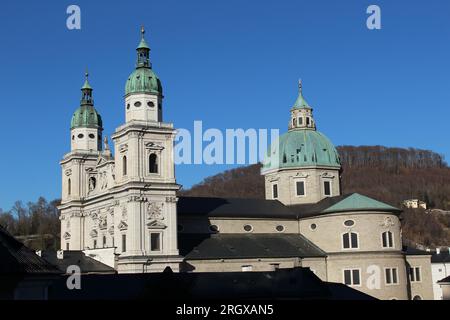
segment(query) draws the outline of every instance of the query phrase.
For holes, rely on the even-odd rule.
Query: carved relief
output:
[[[124,221],[121,221],[118,226],[118,229],[121,231],[127,230],[128,226]]]
[[[122,218],[123,220],[127,220],[127,207],[125,206],[123,206],[121,211],[122,213]]]
[[[114,234],[114,228],[112,225],[108,230],[109,234],[112,235]]]
[[[70,176],[72,173],[72,169],[67,169],[66,171],[65,169],[65,174],[66,176]]]
[[[126,152],[128,149],[128,144],[123,144],[119,146],[119,152],[124,153],[122,152]]]
[[[67,240],[71,238],[71,237],[70,233],[66,232],[65,232],[63,236],[64,239]]]
[[[164,216],[162,212],[163,207],[163,203],[157,204],[159,203],[152,202],[147,204],[147,215],[148,219],[153,220],[164,220]]]
[[[176,197],[166,197],[166,202],[171,203],[176,203],[178,200],[178,198]]]
[[[106,215],[102,215],[99,220],[99,226],[100,230],[105,230],[107,227],[107,219]]]
[[[98,236],[98,232],[94,229],[90,232],[90,236],[93,238],[97,237]]]
[[[155,150],[159,150],[160,151],[164,149],[164,146],[157,144],[153,142],[147,142],[145,145],[147,149]]]
[[[154,220],[152,221],[151,221],[147,223],[147,227],[150,229],[163,229],[167,228],[167,226],[159,221]]]
[[[381,224],[381,226],[388,228],[395,225],[395,224],[391,217],[386,217]]]

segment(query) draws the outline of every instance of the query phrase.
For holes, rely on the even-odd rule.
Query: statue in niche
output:
[[[94,190],[96,186],[96,178],[94,177],[90,177],[89,180],[89,192],[95,191]]]

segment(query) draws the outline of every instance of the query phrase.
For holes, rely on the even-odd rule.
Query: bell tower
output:
[[[74,113],[71,120],[70,136],[71,146],[71,151],[63,157],[60,163],[62,171],[62,189],[60,211],[61,209],[61,249],[66,250],[80,250],[84,249],[82,204],[84,200],[88,195],[90,188],[95,187],[96,179],[90,176],[90,172],[96,165],[98,156],[101,151],[102,133],[103,129],[101,116],[94,107],[93,94],[93,90],[88,81],[88,74],[86,71],[84,84],[81,89],[81,97],[80,106]]]
[[[125,124],[119,127],[112,136],[115,145],[116,183],[116,189],[121,191],[114,196],[120,208],[116,216],[120,216],[126,211],[126,218],[116,222],[120,230],[120,234],[115,235],[117,242],[121,244],[118,266],[118,271],[126,273],[163,271],[165,267],[169,266],[175,271],[179,271],[179,264],[182,260],[178,253],[177,238],[177,224],[176,191],[181,187],[176,183],[173,153],[173,146],[176,133],[172,123],[162,122],[162,87],[159,79],[151,68],[149,57],[150,49],[144,38],[144,29],[141,28],[141,38],[137,51],[137,59],[136,68],[128,78],[125,87]]]

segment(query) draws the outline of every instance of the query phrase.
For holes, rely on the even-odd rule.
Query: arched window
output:
[[[149,155],[149,172],[152,173],[158,173],[158,162],[157,155],[153,153]]]
[[[358,242],[358,234],[354,232],[347,232],[349,233],[345,233],[342,235],[343,247],[345,249],[356,249],[359,247]]]
[[[71,180],[69,177],[68,182],[68,194],[70,197],[71,193]]]
[[[127,174],[127,157],[125,156],[123,156],[123,160],[122,162],[123,168],[122,172],[123,170],[123,176],[126,176]]]
[[[392,232],[388,231],[382,233],[382,244],[383,248],[391,248],[394,246],[393,241],[393,236]]]

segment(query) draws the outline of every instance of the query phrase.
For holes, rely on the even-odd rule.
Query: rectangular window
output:
[[[122,252],[126,252],[126,236],[124,233],[122,236]]]
[[[277,199],[278,197],[278,186],[277,184],[273,184],[272,188],[273,194],[273,199]]]
[[[331,182],[329,181],[324,181],[324,195],[327,196],[331,196]]]
[[[360,274],[360,270],[358,269],[346,269],[348,270],[344,270],[344,284],[351,286],[359,286],[361,283]]]
[[[97,240],[94,240],[93,243],[93,247],[96,248],[97,248]]]
[[[351,247],[354,248],[358,248],[358,238],[357,234],[352,232],[351,235]]]
[[[386,284],[390,285],[391,284],[398,284],[398,277],[397,268],[386,268],[385,271],[385,280]]]
[[[296,184],[296,192],[297,196],[304,196],[305,194],[305,182],[303,181],[297,181]]]
[[[409,271],[410,277],[411,282],[420,282],[421,280],[421,276],[420,267],[411,267]]]
[[[382,234],[382,243],[384,248],[392,248],[393,246],[393,236],[392,232],[388,231]]]
[[[302,125],[303,123],[303,118],[301,117],[299,117],[298,120],[299,125]]]
[[[150,250],[153,251],[161,251],[161,234],[159,233],[151,233],[150,236]]]
[[[69,250],[70,245],[67,241],[66,246],[66,250]]]
[[[106,236],[103,236],[103,248],[107,247],[106,246]]]

